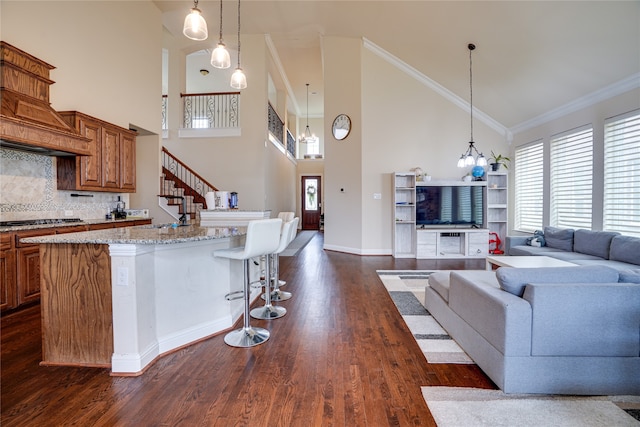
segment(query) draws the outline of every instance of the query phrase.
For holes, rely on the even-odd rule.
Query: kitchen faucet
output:
[[[179,219],[180,225],[181,226],[186,226],[188,225],[186,208],[186,199],[184,196],[172,195],[159,195],[159,197],[163,197],[167,199],[181,199],[182,201],[182,214]]]

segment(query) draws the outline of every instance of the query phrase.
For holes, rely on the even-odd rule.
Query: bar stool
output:
[[[231,248],[214,251],[214,256],[236,260],[242,260],[244,265],[244,324],[242,328],[228,333],[224,339],[225,343],[234,347],[251,347],[269,340],[270,334],[268,330],[250,326],[250,268],[249,259],[269,254],[275,251],[279,245],[282,219],[263,219],[249,222],[244,247]]]
[[[251,316],[257,319],[269,320],[278,318],[283,316],[287,313],[286,308],[272,305],[272,295],[271,284],[275,279],[277,284],[277,275],[275,277],[272,273],[272,269],[274,265],[274,258],[277,258],[278,254],[284,250],[288,244],[291,233],[292,227],[297,226],[297,222],[294,220],[283,224],[278,247],[273,253],[266,255],[265,270],[265,291],[262,297],[265,301],[265,305],[262,307],[251,309]]]
[[[280,245],[274,254],[272,254],[271,259],[273,264],[272,268],[273,274],[273,290],[270,295],[271,301],[284,301],[290,299],[293,295],[289,292],[282,291],[278,288],[283,285],[283,281],[279,280],[279,254],[285,250],[291,241],[295,238],[299,221],[299,217],[296,217],[291,221],[292,225],[288,236],[284,236],[284,232],[282,233]],[[266,293],[261,296],[261,298],[266,300]]]

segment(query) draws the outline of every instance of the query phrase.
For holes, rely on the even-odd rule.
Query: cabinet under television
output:
[[[489,241],[487,215],[487,181],[468,181],[446,180],[416,181],[413,172],[396,172],[393,177],[394,199],[393,257],[440,258],[481,258],[487,256]]]
[[[416,258],[479,258],[486,257],[488,250],[487,207],[487,181],[473,181],[439,180],[439,181],[416,182]]]

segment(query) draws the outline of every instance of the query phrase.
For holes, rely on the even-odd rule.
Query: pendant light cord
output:
[[[238,0],[238,64],[237,68],[240,68],[240,62],[241,64],[240,57],[241,46],[240,35],[240,27],[241,23],[240,14],[240,0]]]
[[[220,0],[220,21],[219,43],[222,43],[223,39],[223,4],[222,0]]]
[[[471,120],[470,129],[471,133],[470,134],[470,142],[473,143],[473,93],[472,76],[473,78],[472,71],[472,52],[475,48],[475,44],[468,44],[469,52],[469,61],[470,65],[469,69],[470,79],[469,78],[470,84],[470,116]]]

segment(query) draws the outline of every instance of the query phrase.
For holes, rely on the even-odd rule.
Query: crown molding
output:
[[[593,92],[557,108],[519,124],[509,129],[513,135],[528,130],[577,111],[584,109],[606,100],[635,89],[640,88],[640,73],[637,73],[622,80]]]
[[[471,107],[469,103],[457,95],[411,66],[369,40],[363,37],[363,45],[368,50],[413,78],[465,111],[470,111]],[[513,140],[513,135],[509,129],[485,113],[473,107],[474,117],[492,129],[504,136],[509,143]]]
[[[301,114],[300,109],[291,86],[276,48],[274,44],[272,39],[269,34],[265,34],[265,41],[268,49],[272,57],[274,64],[280,75],[284,84],[290,101],[294,110],[295,110],[296,116],[300,116]]]

